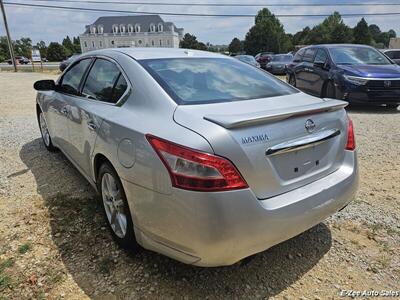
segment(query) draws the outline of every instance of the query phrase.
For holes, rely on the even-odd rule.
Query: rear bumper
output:
[[[144,247],[171,257],[185,263],[201,266],[213,266],[230,265],[250,255],[260,252],[301,233],[319,223],[348,204],[354,197],[358,183],[357,160],[355,152],[346,151],[344,162],[340,169],[322,179],[297,189],[272,198],[261,200],[257,199],[250,189],[226,192],[210,193],[193,192],[175,189],[172,195],[165,195],[154,192],[123,181],[135,226],[135,231],[138,242]]]

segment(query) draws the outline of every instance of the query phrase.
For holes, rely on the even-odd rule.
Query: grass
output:
[[[0,292],[6,289],[7,288],[11,288],[12,286],[12,281],[10,277],[5,274],[4,273],[5,269],[9,268],[9,267],[13,266],[14,262],[15,261],[11,258],[10,258],[0,263]],[[1,295],[0,298],[1,300]]]
[[[7,287],[8,288],[12,287],[12,283],[11,278],[6,275],[0,274],[0,292],[4,291]]]
[[[0,263],[0,274],[7,268],[8,268],[14,265],[14,260],[11,258],[10,258]]]
[[[28,252],[30,250],[31,246],[29,243],[25,243],[25,244],[20,245],[18,249],[18,251],[20,254],[24,254]]]

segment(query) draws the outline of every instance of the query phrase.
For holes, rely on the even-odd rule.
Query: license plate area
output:
[[[331,146],[331,142],[327,142],[308,147],[304,149],[297,150],[284,153],[280,153],[270,157],[269,159],[273,167],[281,180],[288,181],[299,180],[319,174],[329,168],[334,160],[335,158],[329,159],[329,155]]]

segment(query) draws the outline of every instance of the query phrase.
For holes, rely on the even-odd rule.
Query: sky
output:
[[[48,43],[52,41],[61,41],[66,35],[76,36],[84,32],[85,26],[92,23],[99,17],[105,15],[124,15],[113,13],[99,13],[12,6],[6,4],[5,7],[12,39],[18,39],[22,37],[30,37],[34,43],[42,40]],[[184,31],[196,35],[199,41],[215,44],[228,44],[235,36],[243,40],[246,33],[254,23],[254,18],[204,17],[172,16],[160,16],[166,21],[174,22],[177,27],[183,27]],[[47,4],[67,6],[112,9],[135,11],[168,12],[223,14],[256,14],[261,7],[201,7],[191,6],[175,7],[159,5],[155,6],[144,5],[90,4],[82,4],[64,3],[59,0],[51,0],[47,2],[37,2],[37,0],[5,0],[3,1],[26,3]],[[267,7],[275,14],[332,14],[335,10],[341,13],[361,13],[400,12],[400,6],[390,6],[373,5],[356,7],[339,6],[319,7],[315,6],[303,7]],[[198,0],[194,1],[186,0],[173,1],[163,0],[142,0],[139,2],[151,2],[188,3],[192,2],[211,3],[291,3],[295,4],[336,3],[400,3],[396,0],[304,0],[300,1],[290,0],[252,0],[248,1],[230,0]],[[295,18],[279,18],[287,33],[294,33],[307,26],[311,27],[321,22],[325,18],[317,17],[297,17]],[[365,17],[366,21],[370,24],[376,23],[383,31],[394,29],[400,36],[400,15],[395,16]],[[360,17],[344,18],[346,24],[353,27],[359,21]],[[4,24],[0,19],[0,36],[5,35]]]

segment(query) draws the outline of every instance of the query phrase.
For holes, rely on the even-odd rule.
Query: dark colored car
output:
[[[15,58],[16,62],[17,60],[19,64],[29,64],[30,62],[31,61],[27,58],[23,56],[16,56]],[[12,60],[10,59],[8,59],[7,62],[10,65],[12,65]]]
[[[257,67],[260,67],[260,64],[256,61],[254,57],[250,55],[236,55],[235,58],[241,61]]]
[[[361,45],[331,44],[333,45],[319,45],[306,47],[299,50],[294,57],[293,62],[287,66],[287,81],[292,85],[307,93],[320,97],[332,98],[344,100],[352,103],[375,104],[385,104],[389,107],[396,108],[400,103],[400,66],[397,65],[376,49],[369,46]]]
[[[71,56],[65,60],[60,63],[59,68],[62,71],[64,71],[71,63],[72,62],[80,56],[79,54],[75,54]]]
[[[290,54],[278,54],[272,56],[270,61],[266,64],[266,71],[276,75],[285,75],[286,73],[286,65],[292,62],[293,58],[294,57]]]
[[[266,65],[271,59],[272,55],[274,55],[274,53],[272,52],[260,52],[262,53],[258,53],[255,57],[256,61],[260,64],[261,68],[265,69]]]
[[[400,49],[388,49],[381,51],[393,61],[397,64],[400,65]]]

